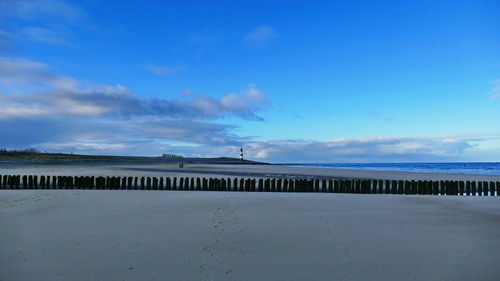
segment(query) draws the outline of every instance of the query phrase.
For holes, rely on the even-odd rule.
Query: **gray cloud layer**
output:
[[[0,125],[3,130],[0,141],[3,145],[20,147],[35,146],[48,148],[76,146],[80,143],[88,143],[85,147],[91,149],[90,143],[97,143],[96,148],[103,147],[130,148],[131,143],[164,143],[179,142],[191,145],[237,145],[244,139],[229,132],[235,127],[225,124],[220,124],[214,121],[229,115],[251,120],[263,120],[255,112],[269,105],[265,94],[252,84],[242,92],[229,94],[219,99],[212,98],[187,92],[180,99],[141,98],[122,86],[98,85],[51,73],[46,65],[29,60],[0,58]],[[117,143],[129,143],[126,145],[116,146]]]

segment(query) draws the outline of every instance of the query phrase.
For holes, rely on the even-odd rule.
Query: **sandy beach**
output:
[[[78,176],[137,176],[174,177],[245,177],[249,178],[276,177],[303,178],[311,177],[320,178],[345,178],[368,179],[405,180],[439,180],[500,181],[500,175],[494,175],[438,173],[384,171],[364,170],[322,168],[296,167],[289,167],[282,165],[206,164],[194,164],[186,163],[183,168],[179,168],[178,164],[172,163],[80,163],[51,164],[17,163],[0,163],[0,174],[23,175],[55,175]]]
[[[0,195],[0,219],[2,227],[0,233],[0,280],[18,281],[27,280],[307,280],[497,280],[500,276],[497,260],[500,255],[500,206],[497,198],[328,194],[196,192],[168,191],[135,191],[1,190]]]
[[[0,281],[48,280],[339,280],[498,280],[500,276],[496,261],[500,256],[500,205],[497,197],[474,197],[371,194],[206,192],[117,190],[0,190]],[[498,176],[488,175],[394,172],[293,167],[277,165],[245,165],[187,164],[181,169],[177,164],[87,163],[53,164],[11,164],[1,163],[0,174],[35,175],[64,175],[186,177],[250,177],[407,179],[456,180],[500,180]]]

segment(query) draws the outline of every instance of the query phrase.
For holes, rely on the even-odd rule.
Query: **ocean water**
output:
[[[472,162],[468,163],[464,162],[455,162],[453,163],[319,163],[295,164],[285,165],[291,167],[309,167],[324,168],[347,169],[375,170],[386,171],[396,171],[419,172],[448,173],[473,174],[500,175],[500,162]]]

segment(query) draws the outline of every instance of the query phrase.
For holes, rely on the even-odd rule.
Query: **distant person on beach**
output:
[[[183,168],[183,163],[179,163],[179,168]]]

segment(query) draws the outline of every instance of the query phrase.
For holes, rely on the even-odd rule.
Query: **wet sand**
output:
[[[401,180],[463,180],[500,181],[500,175],[479,175],[405,172],[344,169],[294,167],[288,167],[280,165],[256,165],[234,164],[192,164],[186,163],[183,168],[179,168],[178,164],[166,163],[149,163],[144,164],[126,163],[76,163],[54,164],[18,164],[0,163],[0,174],[36,175],[99,176],[120,176],[193,177],[278,177],[301,178],[307,177],[326,178],[347,178]]]
[[[40,190],[0,190],[0,280],[48,280],[339,280],[500,280],[500,269],[497,262],[500,256],[500,205],[497,197],[406,196],[345,194],[193,192],[169,191]]]

